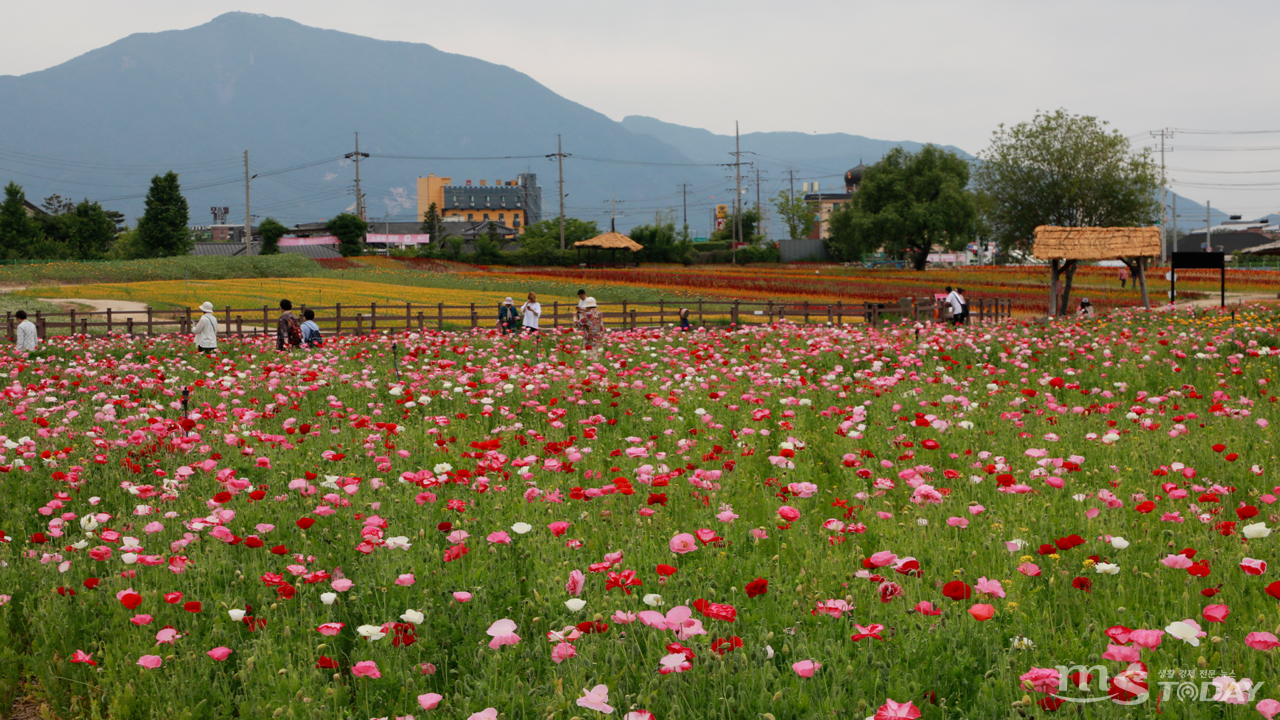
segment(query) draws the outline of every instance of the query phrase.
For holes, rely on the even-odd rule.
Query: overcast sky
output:
[[[171,0],[62,0],[56,3],[10,3],[4,12],[9,41],[0,44],[0,74],[24,74],[58,64],[132,33],[192,27],[233,9],[266,14],[382,39],[412,41],[514,67],[565,97],[617,119],[635,113],[731,135],[735,119],[745,131],[845,132],[880,139],[937,142],[979,152],[997,125],[1029,120],[1037,109],[1063,109],[1098,116],[1142,144],[1152,144],[1147,131],[1165,128],[1216,131],[1280,131],[1276,52],[1270,39],[1280,17],[1276,0],[1122,0],[1045,3],[1022,0],[875,2],[825,0],[797,3],[756,0],[706,0],[471,2],[288,0],[175,2]],[[1239,172],[1280,170],[1280,133],[1243,135],[1177,133],[1169,143],[1169,174],[1180,194],[1246,215],[1280,211],[1280,173]],[[1208,147],[1263,148],[1249,151],[1199,150]]]

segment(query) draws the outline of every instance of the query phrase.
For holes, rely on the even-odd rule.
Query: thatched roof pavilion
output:
[[[1064,271],[1072,275],[1078,261],[1121,260],[1129,267],[1132,276],[1140,287],[1144,307],[1151,309],[1145,281],[1145,267],[1148,259],[1161,255],[1160,229],[1156,227],[1073,227],[1041,226],[1035,229],[1033,256],[1038,259],[1051,261],[1050,296],[1050,315],[1058,315],[1059,278]]]
[[[590,251],[597,249],[606,249],[610,251],[612,259],[618,250],[625,250],[634,253],[640,251],[644,247],[630,238],[615,231],[611,231],[587,240],[575,242],[574,246],[578,249],[580,258],[582,248],[586,248]]]

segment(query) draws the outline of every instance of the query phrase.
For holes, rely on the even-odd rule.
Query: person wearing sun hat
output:
[[[582,331],[584,349],[596,349],[601,344],[605,330],[602,316],[598,308],[598,304],[595,298],[588,296],[581,301],[580,317],[574,323],[576,327]]]
[[[1078,316],[1091,316],[1095,315],[1095,310],[1088,298],[1082,298],[1077,313]]]
[[[520,316],[513,303],[513,297],[505,297],[499,308],[498,326],[501,332],[505,335],[517,332],[520,321]]]
[[[193,328],[194,341],[199,351],[205,353],[211,353],[217,350],[217,338],[218,326],[217,319],[213,312],[214,308],[211,302],[206,301],[198,307],[204,313]]]

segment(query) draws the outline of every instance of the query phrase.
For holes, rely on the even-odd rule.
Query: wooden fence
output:
[[[887,323],[942,322],[950,318],[949,311],[936,301],[904,298],[897,303],[843,303],[711,301],[699,299],[681,303],[600,303],[600,309],[607,328],[630,329],[679,323],[679,308],[686,307],[693,326],[770,324],[781,321],[803,324],[869,324],[875,327]],[[388,331],[496,328],[498,305],[413,305],[373,305],[365,306],[315,306],[316,321],[326,335],[358,335]],[[171,333],[190,334],[199,312],[188,309],[169,311],[129,311],[73,312],[54,314],[36,312],[30,319],[36,324],[39,337],[100,334],[151,336]],[[216,311],[222,335],[274,334],[279,310],[268,306],[249,309],[224,308]],[[997,322],[1011,318],[1011,298],[976,298],[970,302],[970,323]],[[554,302],[544,305],[540,327],[554,329],[571,326],[577,305]],[[17,320],[7,312],[6,325],[8,339],[14,340]],[[302,305],[293,308],[299,319],[308,306]]]

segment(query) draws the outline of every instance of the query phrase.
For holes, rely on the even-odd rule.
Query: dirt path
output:
[[[112,310],[113,318],[118,315],[122,320],[131,316],[136,319],[145,318],[148,307],[146,303],[133,301],[74,298],[38,298],[39,300],[53,304],[68,306],[72,305],[85,307],[94,312],[103,312],[108,309]]]

